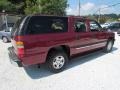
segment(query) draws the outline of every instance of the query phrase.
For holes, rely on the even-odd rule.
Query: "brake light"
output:
[[[18,55],[20,58],[24,56],[24,43],[22,41],[18,41],[17,43],[16,41],[17,51]]]

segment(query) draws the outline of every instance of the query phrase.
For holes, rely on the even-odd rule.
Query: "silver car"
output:
[[[11,30],[14,24],[15,23],[8,23],[7,26],[9,27],[6,27],[6,24],[3,24],[0,28],[0,39],[2,39],[4,43],[10,42],[11,40]]]

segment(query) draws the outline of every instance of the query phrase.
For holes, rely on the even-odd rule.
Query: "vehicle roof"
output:
[[[36,14],[34,15],[29,15],[32,16],[40,16],[53,17],[60,17],[73,18],[78,18],[85,19],[89,19],[87,17],[81,16],[63,16],[51,15],[44,15]]]

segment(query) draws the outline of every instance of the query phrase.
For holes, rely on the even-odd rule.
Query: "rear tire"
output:
[[[108,40],[108,41],[104,49],[104,52],[108,53],[111,52],[114,44],[114,41],[112,40]]]
[[[5,37],[2,37],[3,42],[6,43],[8,42],[8,38],[4,36]]]
[[[68,62],[68,57],[64,52],[60,51],[53,51],[52,53],[51,51],[48,57],[48,58],[47,62],[48,60],[47,65],[50,71],[54,73],[58,73],[64,70]]]

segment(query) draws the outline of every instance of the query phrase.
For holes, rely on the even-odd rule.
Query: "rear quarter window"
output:
[[[56,33],[67,32],[68,28],[68,21],[67,17],[56,17],[42,16],[32,16],[30,20],[29,21],[27,29],[27,34],[41,34],[52,33]]]

